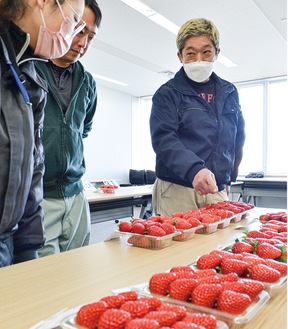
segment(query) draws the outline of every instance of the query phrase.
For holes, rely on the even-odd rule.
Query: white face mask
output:
[[[196,82],[203,82],[207,80],[209,78],[213,71],[214,65],[214,61],[212,62],[205,61],[201,61],[199,62],[195,62],[183,63],[184,70],[188,77],[192,80]]]

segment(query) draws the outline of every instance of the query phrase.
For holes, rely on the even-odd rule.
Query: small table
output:
[[[115,189],[115,193],[104,193],[100,191],[85,191],[85,194],[88,200],[91,213],[91,220],[92,224],[121,218],[130,217],[134,217],[134,205],[141,205],[141,209],[139,217],[144,218],[145,212],[151,208],[152,194],[153,185],[144,185],[142,186],[133,186],[121,187],[116,190]]]

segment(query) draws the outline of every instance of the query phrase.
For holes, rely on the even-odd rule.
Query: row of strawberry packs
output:
[[[63,321],[62,328],[111,329],[158,329],[162,328],[181,329],[189,328],[198,329],[228,329],[227,325],[223,322],[218,320],[214,315],[201,312],[190,312],[183,306],[173,302],[169,303],[163,301],[161,298],[149,296],[149,297],[140,296],[134,291],[127,291],[114,295],[108,295],[93,303],[83,305],[76,314]]]
[[[152,249],[156,250],[161,249],[170,245],[172,240],[177,241],[184,241],[193,238],[196,233],[203,233],[203,229],[207,233],[211,233],[216,231],[217,227],[222,228],[227,227],[232,219],[239,215],[243,216],[255,206],[239,202],[226,201],[213,204],[208,204],[204,207],[199,209],[176,213],[171,216],[166,215],[160,216],[151,216],[146,220],[138,218],[128,221],[124,221],[120,222],[119,227],[120,238],[123,243],[139,247]]]
[[[215,269],[197,269],[192,266],[175,266],[166,272],[162,272],[152,275],[147,286],[142,287],[142,295],[165,296],[168,302],[174,301],[178,301],[189,310],[189,306],[196,311],[202,310],[202,311],[215,316],[220,320],[225,322],[229,327],[238,324],[244,324],[251,320],[260,308],[269,300],[270,296],[265,290],[265,286],[263,282],[246,278],[240,279],[235,272],[219,275]]]

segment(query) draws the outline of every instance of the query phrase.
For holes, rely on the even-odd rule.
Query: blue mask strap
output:
[[[25,102],[25,103],[30,104],[30,101],[28,93],[25,87],[21,81],[9,57],[7,49],[1,37],[0,39],[2,44],[4,56],[8,65],[10,66],[11,71],[13,75],[17,85],[20,91]]]

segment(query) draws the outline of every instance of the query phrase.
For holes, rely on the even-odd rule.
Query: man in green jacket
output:
[[[89,244],[91,227],[89,205],[83,191],[83,184],[81,178],[85,171],[85,166],[83,146],[83,138],[87,137],[89,132],[92,128],[92,120],[95,113],[97,102],[96,83],[91,74],[85,70],[82,64],[78,61],[89,49],[100,25],[102,17],[101,10],[95,0],[85,0],[83,19],[86,23],[85,28],[78,34],[74,38],[70,49],[63,57],[37,64],[37,69],[40,75],[47,81],[49,90],[45,110],[43,141],[45,156],[44,197],[42,204],[44,212],[44,224],[46,235],[46,243],[38,252],[40,257],[84,246]]]

